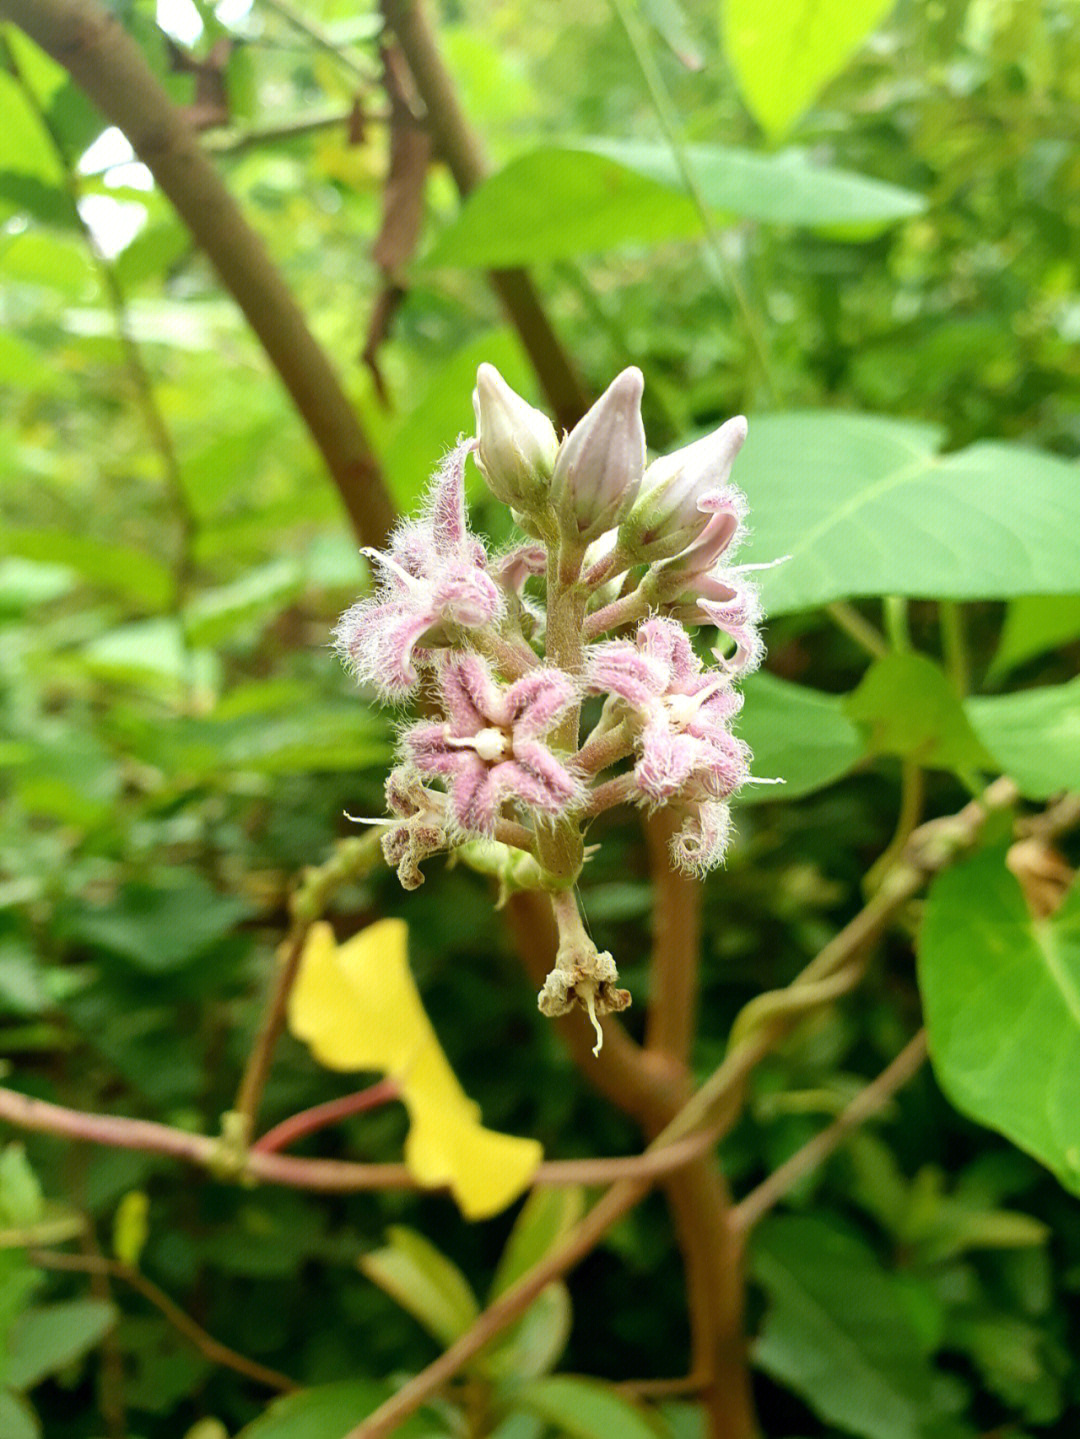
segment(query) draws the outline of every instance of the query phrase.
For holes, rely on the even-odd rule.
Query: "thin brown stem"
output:
[[[0,1088],[0,1120],[17,1128],[105,1146],[168,1155],[209,1171],[224,1180],[248,1180],[323,1193],[359,1193],[392,1189],[415,1190],[421,1187],[406,1165],[390,1163],[376,1164],[292,1157],[255,1145],[234,1169],[222,1169],[220,1141],[208,1136],[194,1135],[156,1123],[123,1117],[86,1113],[38,1100],[13,1090]],[[532,1181],[538,1186],[601,1185],[627,1178],[657,1178],[695,1158],[714,1143],[711,1134],[703,1132],[690,1137],[681,1148],[673,1145],[662,1153],[579,1160],[547,1160],[539,1166]],[[59,1242],[72,1236],[70,1221],[50,1231],[45,1223],[28,1228],[22,1234],[21,1243]]]
[[[394,1079],[387,1077],[356,1093],[312,1107],[291,1116],[266,1132],[251,1146],[252,1152],[269,1153],[285,1149],[305,1137],[357,1115],[397,1100],[400,1096],[400,1088]]]
[[[307,920],[296,923],[289,939],[284,958],[277,970],[256,1038],[248,1058],[232,1110],[239,1115],[244,1139],[249,1142],[253,1134],[261,1101],[270,1072],[277,1044],[286,1026],[288,999],[297,977],[311,923]]]
[[[850,1102],[831,1124],[799,1149],[735,1206],[731,1214],[731,1223],[736,1232],[745,1233],[755,1225],[806,1175],[816,1168],[837,1149],[852,1131],[882,1109],[897,1091],[904,1087],[920,1069],[927,1056],[926,1031],[920,1030],[905,1046],[885,1070]]]
[[[368,544],[380,545],[393,525],[394,509],[369,442],[327,356],[314,337],[260,238],[244,219],[224,183],[202,149],[190,120],[171,100],[134,41],[98,0],[0,0],[0,19],[16,24],[66,69],[111,123],[119,126],[207,255],[258,337],[322,453],[358,535]]]
[[[33,1264],[51,1270],[86,1274],[119,1280],[133,1288],[159,1311],[169,1323],[213,1364],[230,1369],[246,1378],[280,1392],[290,1392],[299,1387],[289,1377],[248,1358],[214,1338],[155,1284],[133,1267],[100,1255],[76,1255],[47,1250],[30,1250],[28,1256]]]
[[[672,870],[667,845],[682,820],[665,809],[646,819],[645,828],[654,895],[652,960],[649,1009],[646,1030],[646,1048],[684,1067],[688,1062],[691,1043],[696,1030],[699,959],[700,955],[702,887],[700,882]]]
[[[454,83],[443,62],[419,0],[382,0],[382,10],[407,60],[419,94],[427,110],[427,122],[438,153],[445,161],[463,198],[468,195],[487,174],[487,163],[479,140],[462,110]],[[527,273],[520,269],[491,271],[489,280],[522,341],[560,428],[570,430],[587,408],[589,402],[568,355],[554,331]]]

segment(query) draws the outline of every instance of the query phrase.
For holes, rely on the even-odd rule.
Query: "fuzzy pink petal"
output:
[[[666,666],[641,653],[631,642],[616,640],[593,645],[588,652],[586,667],[586,685],[590,693],[611,693],[619,696],[634,708],[644,713],[650,712],[667,687],[668,677]]]
[[[509,593],[520,594],[528,578],[544,574],[546,569],[546,550],[540,544],[530,543],[513,548],[495,561],[495,576],[499,585]]]
[[[644,622],[638,629],[636,643],[643,654],[653,659],[667,671],[669,678],[669,686],[673,682],[680,684],[699,674],[702,666],[694,652],[688,636],[680,624],[669,618],[656,617]]]
[[[439,691],[454,735],[464,737],[475,735],[481,729],[490,726],[493,708],[497,708],[499,698],[486,663],[477,655],[468,651],[451,653],[445,656],[438,672]]]
[[[580,783],[544,745],[534,739],[515,743],[514,759],[494,767],[499,773],[499,784],[526,804],[553,813],[560,813],[578,802],[582,793]]]
[[[436,549],[443,554],[453,553],[465,540],[467,533],[465,497],[465,468],[467,456],[473,445],[472,440],[460,443],[444,457],[434,477],[428,499],[427,514],[431,524],[433,541]]]
[[[576,687],[571,677],[562,671],[550,666],[540,666],[512,684],[505,693],[505,722],[512,727],[516,744],[518,737],[537,737],[546,733],[557,719],[574,702]]]
[[[704,801],[699,804],[670,842],[670,853],[674,865],[684,872],[702,876],[722,861],[730,839],[731,829],[730,808],[724,802]]]
[[[503,603],[502,597],[493,579],[481,570],[461,565],[449,566],[434,585],[432,592],[432,605],[436,612],[454,623],[468,627],[475,627],[488,623],[500,613]]]
[[[476,756],[471,754],[472,762],[463,766],[451,784],[449,793],[451,810],[462,829],[472,832],[491,833],[498,817],[502,798],[493,771]]]
[[[450,737],[447,724],[439,722],[418,722],[405,730],[401,737],[401,747],[421,774],[427,776],[454,775],[473,764],[482,764],[475,752],[467,748],[454,746],[449,741]]]
[[[682,787],[693,772],[701,750],[699,743],[689,736],[672,732],[666,724],[657,723],[648,725],[642,736],[641,755],[635,768],[635,775],[641,790],[653,800],[669,799]]]

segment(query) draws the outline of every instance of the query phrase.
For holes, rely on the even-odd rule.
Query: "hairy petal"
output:
[[[510,686],[504,697],[506,723],[512,725],[516,743],[518,736],[527,738],[543,736],[575,700],[577,691],[573,680],[567,673],[550,666],[542,666],[533,670]]]
[[[669,851],[673,864],[682,872],[702,877],[722,861],[731,836],[731,817],[729,805],[718,801],[702,801],[692,812],[670,842]]]
[[[635,775],[642,791],[652,800],[662,801],[676,794],[686,782],[704,757],[703,746],[689,735],[674,733],[665,722],[648,725],[642,736],[641,756],[635,768]]]

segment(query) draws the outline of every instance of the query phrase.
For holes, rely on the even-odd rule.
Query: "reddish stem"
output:
[[[251,1146],[252,1152],[273,1153],[289,1147],[303,1137],[340,1122],[349,1117],[381,1106],[400,1097],[399,1085],[391,1078],[387,1077],[358,1092],[307,1109],[291,1116],[266,1132]]]

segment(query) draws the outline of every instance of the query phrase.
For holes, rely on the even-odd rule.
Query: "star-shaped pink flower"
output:
[[[436,678],[447,719],[441,722],[420,722],[407,729],[401,738],[404,752],[424,777],[442,776],[448,789],[451,813],[464,831],[491,833],[504,803],[512,800],[524,809],[559,815],[582,800],[582,785],[544,742],[544,737],[575,700],[578,692],[571,677],[558,669],[541,665],[506,688],[498,684],[485,660],[471,651],[445,655]]]
[[[636,779],[642,794],[658,804],[683,791],[689,781],[718,801],[733,793],[748,777],[749,750],[731,733],[730,722],[742,706],[742,698],[725,670],[705,671],[680,623],[666,618],[653,618],[640,625],[634,640],[615,640],[594,645],[589,654],[586,673],[587,687],[593,693],[610,693],[623,701],[638,721]]]
[[[401,698],[417,685],[416,662],[428,660],[425,649],[449,642],[454,631],[482,626],[495,619],[503,608],[503,596],[487,569],[487,557],[482,542],[468,531],[464,495],[465,460],[473,442],[460,443],[446,458],[435,477],[423,515],[398,526],[386,551],[364,550],[379,572],[376,591],[347,610],[335,631],[336,648],[357,678],[371,684],[386,698]]]

